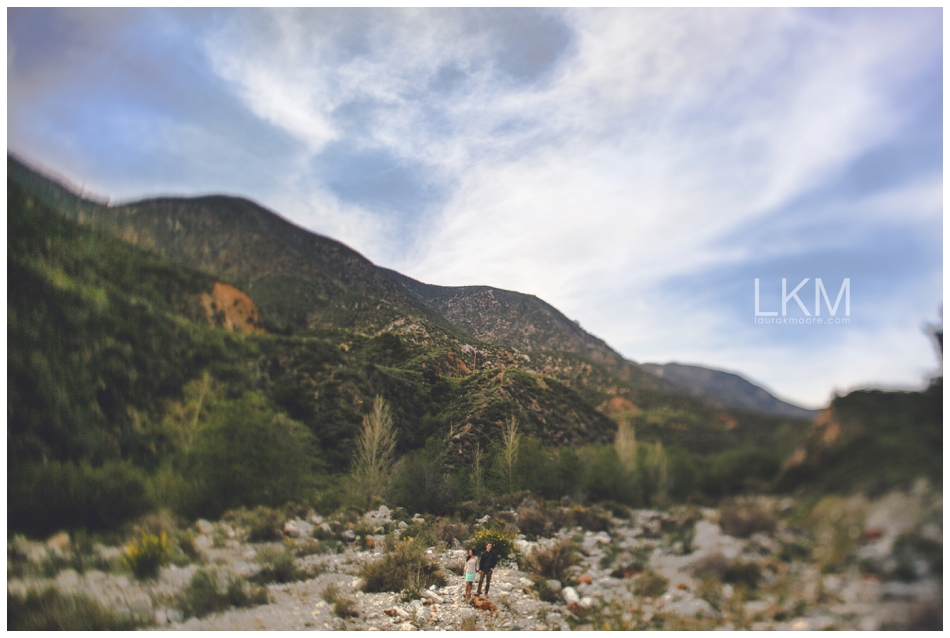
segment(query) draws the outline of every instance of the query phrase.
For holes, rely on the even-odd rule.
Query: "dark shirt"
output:
[[[497,563],[497,555],[494,550],[484,551],[480,558],[479,570],[485,572],[494,568]]]

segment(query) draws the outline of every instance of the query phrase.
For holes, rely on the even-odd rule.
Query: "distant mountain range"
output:
[[[445,287],[427,284],[378,266],[344,244],[305,230],[247,199],[227,196],[152,199],[112,206],[82,198],[72,188],[47,177],[12,156],[8,158],[8,177],[49,206],[65,212],[68,217],[152,250],[173,261],[211,274],[245,292],[262,312],[261,325],[272,331],[354,329],[373,334],[394,330],[409,338],[448,339],[465,336],[486,344],[503,345],[525,354],[536,372],[551,374],[553,369],[571,370],[566,378],[588,373],[563,360],[566,353],[580,357],[630,388],[634,404],[650,403],[655,394],[686,396],[712,408],[735,409],[797,419],[810,419],[817,413],[785,402],[738,375],[696,366],[641,364],[628,360],[536,296],[483,286]],[[483,365],[508,365],[499,353],[482,361]],[[609,378],[595,387],[599,394],[611,395]],[[478,366],[477,355],[470,365]]]
[[[644,363],[641,368],[659,377],[688,388],[699,398],[710,395],[717,397],[730,407],[799,418],[814,418],[819,414],[819,410],[809,410],[781,400],[738,374],[698,366],[673,363],[662,364]]]

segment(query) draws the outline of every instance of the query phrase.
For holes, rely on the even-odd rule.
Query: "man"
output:
[[[481,555],[479,563],[479,580],[476,595],[481,596],[483,580],[485,583],[485,596],[488,596],[493,570],[497,563],[497,554],[492,551],[492,545],[490,542],[485,545],[485,552]]]

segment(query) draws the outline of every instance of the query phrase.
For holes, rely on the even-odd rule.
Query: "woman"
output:
[[[465,583],[465,602],[469,601],[471,597],[471,592],[477,569],[478,560],[472,549],[469,548],[464,567]]]

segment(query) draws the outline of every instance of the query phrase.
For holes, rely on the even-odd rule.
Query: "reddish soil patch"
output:
[[[244,334],[265,332],[258,324],[259,318],[259,312],[255,304],[246,294],[234,287],[220,282],[216,282],[211,294],[202,293],[201,302],[211,323],[230,331],[236,331]]]

